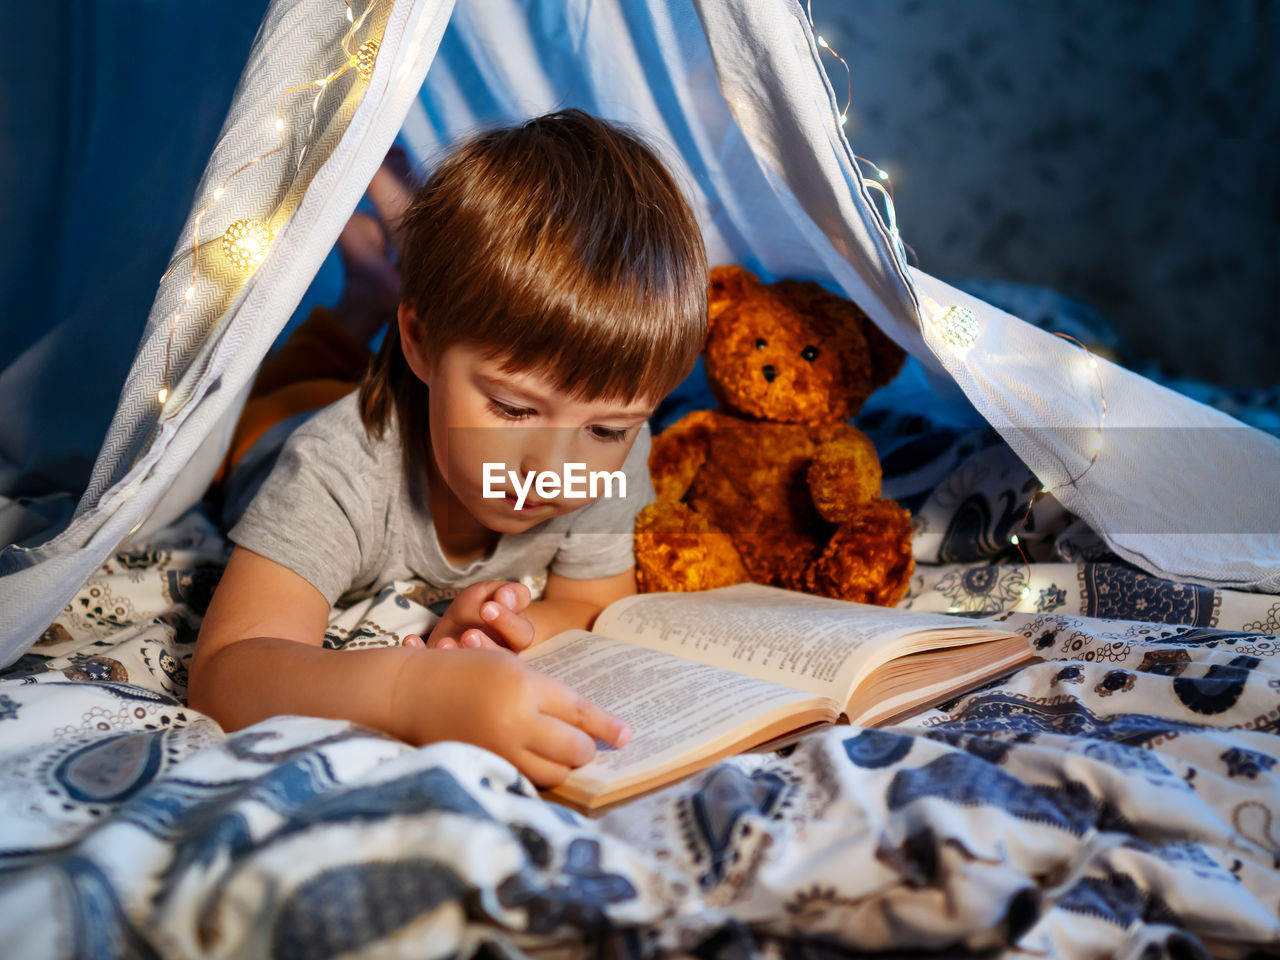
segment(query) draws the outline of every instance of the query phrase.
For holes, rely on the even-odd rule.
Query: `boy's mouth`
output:
[[[526,498],[522,506],[518,509],[522,512],[549,505],[543,501],[534,501]],[[504,499],[507,504],[516,510],[516,504],[519,502],[517,494],[507,493]]]

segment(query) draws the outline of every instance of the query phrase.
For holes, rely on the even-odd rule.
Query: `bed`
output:
[[[913,509],[919,565],[904,606],[998,619],[1022,636],[1043,661],[890,729],[827,728],[778,751],[746,753],[591,818],[543,798],[506,760],[473,745],[447,741],[415,749],[364,727],[316,718],[280,717],[231,735],[185,705],[186,673],[198,628],[230,547],[206,507],[194,509],[150,539],[117,552],[93,575],[29,652],[0,675],[0,937],[5,957],[584,957],[820,958],[841,956],[1240,957],[1280,953],[1280,598],[1164,581],[1122,562],[1050,500],[1033,504],[1026,563],[1007,546],[1008,518],[1024,509],[1027,471],[992,432],[938,428],[898,396],[863,414],[885,461],[887,491]],[[396,581],[368,600],[333,614],[325,644],[345,650],[396,642],[429,616],[417,584]],[[1275,397],[1248,403],[1232,400],[1266,422]]]

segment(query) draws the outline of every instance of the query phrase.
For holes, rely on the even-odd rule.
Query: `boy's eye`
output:
[[[764,349],[767,344],[765,339],[761,338],[757,338],[755,342],[755,348],[758,350]]]
[[[817,347],[812,345],[806,345],[801,353],[803,359],[811,363],[817,358],[819,352]]]
[[[592,436],[596,439],[605,442],[620,442],[626,439],[628,429],[616,429],[593,425],[588,428]]]
[[[525,419],[537,413],[532,409],[513,406],[491,398],[489,402],[491,410],[501,417],[506,419],[517,420]]]

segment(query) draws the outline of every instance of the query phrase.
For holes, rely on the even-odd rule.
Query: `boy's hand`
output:
[[[519,652],[530,645],[534,638],[534,626],[524,614],[531,600],[530,590],[521,583],[495,580],[481,582],[467,587],[454,600],[432,630],[424,644],[420,637],[412,635],[405,638],[402,645],[442,648],[482,648]]]
[[[414,744],[454,739],[479,745],[509,760],[540,788],[559,785],[573,769],[590,761],[596,753],[596,739],[620,747],[630,741],[631,730],[624,722],[555,679],[541,673],[522,660],[488,649],[463,649],[443,658],[419,654],[409,657],[398,673],[391,697],[392,732]]]

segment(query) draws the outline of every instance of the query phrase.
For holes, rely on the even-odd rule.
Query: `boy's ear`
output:
[[[429,387],[435,364],[429,360],[421,326],[416,313],[407,301],[402,300],[397,311],[398,331],[402,352],[409,367],[418,379]]]

